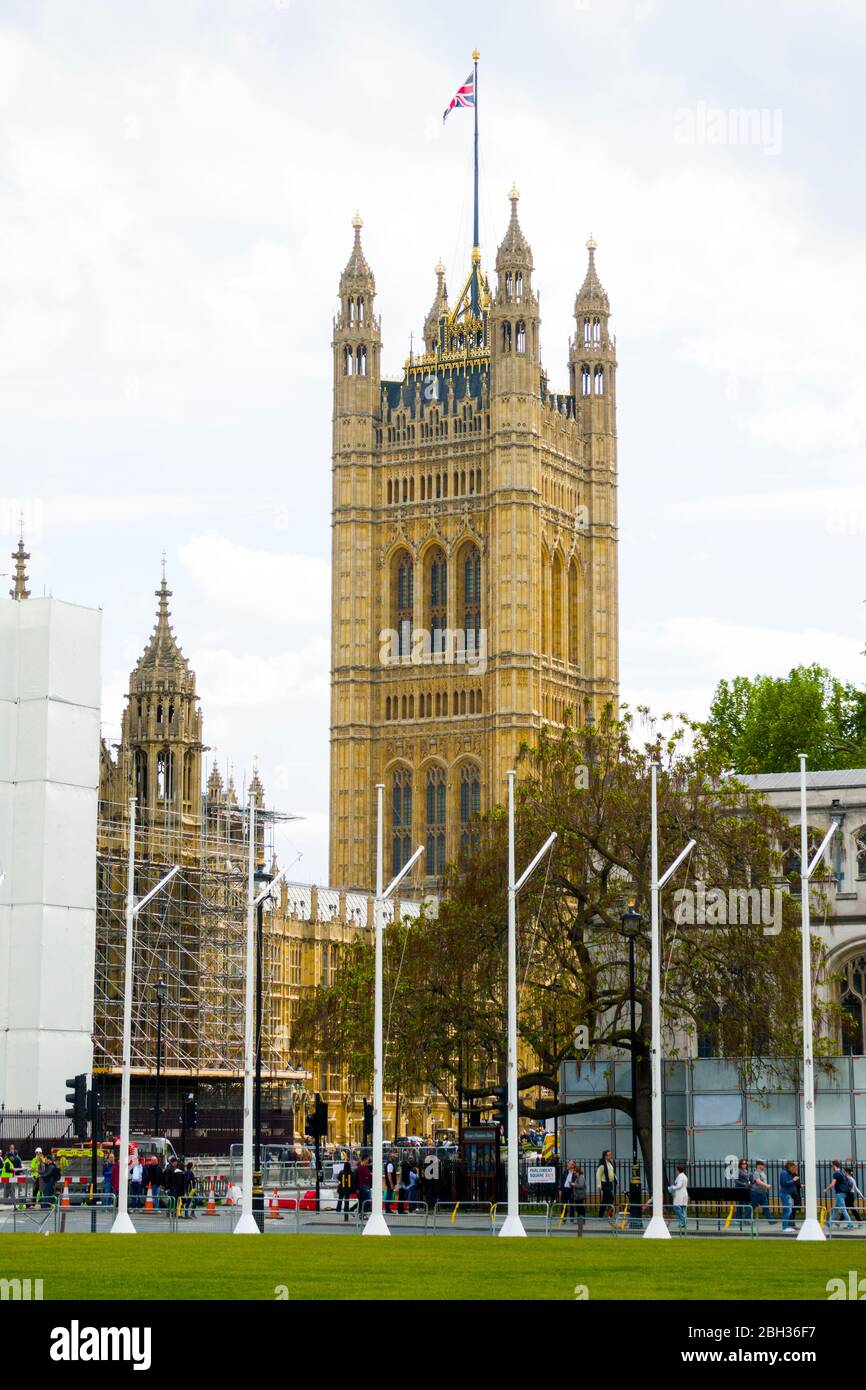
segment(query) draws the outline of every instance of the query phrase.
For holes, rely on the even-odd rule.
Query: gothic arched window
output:
[[[348,376],[353,375],[354,363],[354,354],[351,346],[347,346],[344,351],[344,374]]]
[[[595,394],[601,397],[604,393],[604,368],[599,365],[595,367],[594,376]]]
[[[516,328],[516,352],[519,354],[524,354],[526,350],[526,327],[524,321],[518,321]]]
[[[599,317],[594,317],[592,323],[592,339],[594,344],[599,345],[601,340],[601,326]]]
[[[866,825],[865,825],[855,832],[854,839],[855,854],[857,867],[857,876],[861,878],[866,877]]]
[[[358,376],[366,376],[367,372],[367,347],[361,344],[357,349],[356,358]]]
[[[512,330],[510,322],[504,322],[502,328],[502,346],[504,352],[510,352],[512,344]]]
[[[460,830],[460,847],[461,861],[465,864],[470,854],[478,848],[478,829],[473,823],[480,813],[480,770],[476,764],[466,763],[461,767],[460,776],[459,810]]]
[[[563,656],[562,642],[563,614],[563,568],[561,555],[558,548],[554,554],[551,572],[551,600],[552,634],[551,654],[560,661]]]
[[[515,299],[517,302],[521,302],[523,298],[523,281],[522,272],[518,271],[515,275]],[[519,347],[517,351],[521,351]]]
[[[590,346],[591,342],[591,321],[587,316],[583,321],[583,342],[586,347]]]
[[[392,876],[396,875],[407,862],[411,855],[412,793],[412,774],[410,769],[404,767],[396,769],[392,778]]]
[[[463,583],[463,611],[462,615],[467,655],[475,655],[479,649],[481,621],[480,607],[481,603],[481,566],[480,553],[477,546],[470,545],[463,551],[462,579]]]
[[[393,626],[397,634],[398,655],[406,656],[410,655],[412,636],[414,589],[414,568],[412,560],[407,552],[403,551],[397,555],[394,571],[394,576],[392,606]]]
[[[569,566],[568,577],[568,631],[569,635],[568,652],[568,661],[576,667],[579,663],[579,596],[578,575],[576,561],[572,559]]]
[[[426,782],[425,832],[426,840],[426,875],[439,878],[445,871],[446,821],[446,775],[443,767],[433,767],[427,771]]]
[[[866,953],[847,961],[839,977],[839,992],[840,1003],[844,1016],[842,1027],[842,1038],[843,1050],[846,1054],[862,1056],[866,1051]]]
[[[431,552],[428,561],[429,627],[432,651],[434,655],[444,653],[445,645],[445,634],[447,623],[447,563],[444,551],[438,547]]]
[[[147,802],[148,792],[147,763],[147,753],[138,748],[135,753],[135,793],[139,807],[145,806]]]
[[[581,395],[587,398],[591,393],[591,378],[590,369],[588,364],[582,364],[581,369]]]

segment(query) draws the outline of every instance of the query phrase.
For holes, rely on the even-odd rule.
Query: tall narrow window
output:
[[[366,376],[367,372],[367,351],[366,346],[362,345],[358,347],[356,355],[357,371],[357,376]]]
[[[589,364],[582,364],[581,369],[581,394],[585,397],[591,395],[591,376]]]
[[[465,864],[471,854],[478,846],[478,828],[473,823],[480,813],[480,769],[474,764],[464,764],[461,769],[460,776],[460,846],[461,862]]]
[[[518,271],[515,275],[515,298],[517,302],[521,302],[523,298],[523,279],[522,272]]]
[[[526,329],[524,321],[518,321],[516,329],[516,350],[518,354],[524,354],[526,351]]]
[[[412,636],[414,585],[414,566],[409,554],[404,551],[399,554],[396,565],[394,587],[394,627],[397,633],[398,645],[398,653],[401,657],[410,655]]]
[[[399,768],[394,772],[392,782],[392,876],[397,874],[411,856],[412,788],[412,774],[408,768]]]
[[[542,654],[546,655],[550,654],[550,569],[547,550],[542,545],[541,568],[541,646]]]
[[[426,780],[426,872],[428,876],[439,877],[444,873],[446,837],[445,833],[446,811],[446,777],[445,770],[439,766],[428,770]]]
[[[866,955],[861,955],[848,961],[844,967],[839,981],[841,1009],[843,1013],[842,1030],[843,1051],[847,1054],[863,1055],[866,1050]]]
[[[437,548],[432,552],[429,562],[429,626],[431,638],[431,648],[434,655],[444,653],[445,635],[447,620],[447,564],[444,552],[441,548]]]
[[[552,654],[557,660],[562,660],[562,619],[563,575],[562,559],[558,549],[554,554],[551,573],[551,591],[552,640],[551,649]]]
[[[578,575],[576,562],[573,558],[569,565],[568,578],[568,624],[569,642],[568,659],[571,664],[575,666],[579,665],[579,629],[580,625]]]
[[[595,389],[595,395],[600,396],[604,395],[604,368],[600,365],[595,367],[594,375]]]
[[[512,344],[512,328],[510,322],[504,322],[502,328],[502,347],[504,352],[510,352]]]
[[[480,645],[481,568],[480,552],[476,546],[470,545],[463,552],[463,626],[465,637],[465,647],[467,656],[471,657],[477,654]]]
[[[146,806],[148,794],[147,763],[147,754],[140,749],[135,751],[135,780],[136,796],[139,808]]]
[[[344,374],[348,376],[353,375],[354,361],[354,356],[352,346],[346,346],[344,354]]]

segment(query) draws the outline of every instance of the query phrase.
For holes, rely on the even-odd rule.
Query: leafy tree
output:
[[[620,916],[632,902],[643,916],[636,961],[637,1126],[646,1162],[651,1158],[649,948],[651,863],[650,764],[658,763],[659,858],[664,868],[693,837],[698,848],[679,872],[679,887],[701,881],[724,890],[771,886],[780,879],[779,845],[788,822],[761,797],[720,772],[716,751],[698,727],[676,720],[637,747],[634,718],[541,736],[536,748],[522,750],[523,774],[517,788],[517,865],[525,865],[553,828],[559,835],[552,855],[521,893],[518,935],[519,1035],[526,1066],[519,1077],[520,1113],[536,1119],[613,1107],[631,1114],[630,1093],[565,1100],[558,1094],[561,1064],[630,1054],[628,951]],[[385,1087],[399,1073],[436,1090],[455,1107],[458,1088],[466,1095],[490,1095],[490,1071],[504,1078],[507,831],[503,808],[495,808],[479,825],[478,846],[467,872],[450,870],[437,917],[387,931],[385,1013],[391,1020]],[[799,906],[785,894],[782,930],[776,935],[756,925],[685,926],[676,922],[673,883],[661,897],[665,1056],[676,1055],[696,1029],[710,1034],[719,1054],[738,1058],[744,1077],[754,1075],[758,1057],[799,1055]],[[304,1042],[318,1042],[365,1076],[370,1073],[372,948],[360,941],[348,952],[334,985],[308,999],[297,1020]],[[827,1013],[816,999],[818,1026]]]
[[[797,753],[806,752],[811,768],[830,769],[863,766],[866,761],[866,692],[836,679],[824,668],[813,665],[794,667],[786,677],[741,677],[719,681],[704,730],[722,762],[740,773],[793,771],[798,767]]]

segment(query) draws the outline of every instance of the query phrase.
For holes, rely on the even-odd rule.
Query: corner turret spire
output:
[[[588,264],[586,274],[582,285],[577,297],[577,304],[601,309],[609,313],[609,303],[608,296],[599,279],[595,263],[596,242],[591,235],[586,243],[588,254]]]
[[[31,558],[29,553],[24,550],[23,531],[19,536],[18,548],[11,554],[15,564],[13,587],[10,590],[10,597],[16,600],[23,600],[30,597],[30,591],[27,584],[26,562]]]

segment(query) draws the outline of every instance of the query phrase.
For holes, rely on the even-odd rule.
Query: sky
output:
[[[542,358],[553,389],[564,389],[574,303],[592,234],[618,343],[621,698],[702,717],[718,679],[820,661],[841,678],[864,683],[866,519],[866,262],[863,255],[866,11],[860,1],[551,0],[542,8],[519,3],[305,4],[297,0],[2,0],[0,33],[0,571],[24,512],[32,591],[103,609],[103,734],[117,739],[128,676],[152,628],[164,550],[176,634],[197,675],[210,758],[242,786],[257,758],[269,803],[300,818],[279,831],[280,864],[299,880],[327,881],[332,324],[356,208],[377,286],[385,375],[396,375],[432,301],[439,256],[455,286],[468,266],[471,241],[471,113],[441,114],[480,49],[481,255],[490,267],[508,221],[508,189],[516,182],[542,304]]]

